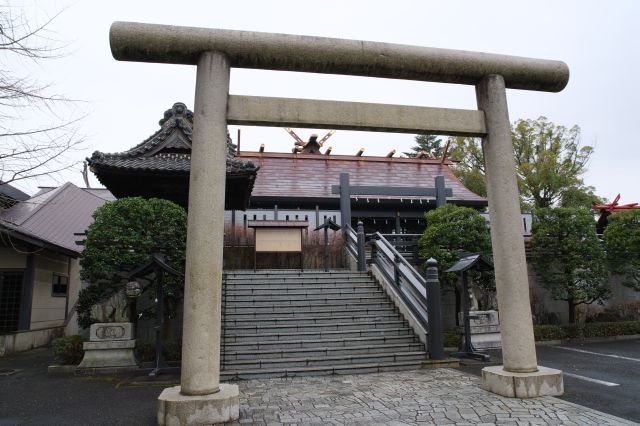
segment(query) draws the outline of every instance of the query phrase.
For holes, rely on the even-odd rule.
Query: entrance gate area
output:
[[[558,92],[568,83],[569,71],[564,62],[470,52],[340,39],[120,22],[111,26],[110,40],[113,56],[120,60],[197,65],[197,70],[190,180],[181,386],[167,389],[160,395],[159,423],[194,423],[194,413],[204,417],[196,421],[204,424],[225,421],[238,416],[238,388],[233,385],[220,385],[220,334],[224,195],[225,189],[227,124],[291,127],[300,127],[473,136],[481,137],[485,163],[498,302],[501,317],[504,365],[484,371],[482,379],[485,389],[507,396],[527,397],[562,393],[562,372],[538,367],[534,344],[525,256],[506,95],[506,88]],[[325,73],[475,85],[478,110],[466,110],[345,102],[274,98],[229,95],[230,67]]]

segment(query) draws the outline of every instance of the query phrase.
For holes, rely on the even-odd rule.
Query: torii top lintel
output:
[[[475,85],[488,75],[498,74],[504,77],[506,88],[554,92],[559,92],[568,84],[569,69],[565,62],[494,54],[364,41],[282,34],[124,22],[113,22],[110,31],[110,43],[113,56],[116,60],[196,65],[202,52],[215,51],[225,53],[233,67],[350,75]]]

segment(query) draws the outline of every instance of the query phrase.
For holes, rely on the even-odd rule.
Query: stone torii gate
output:
[[[498,303],[501,317],[504,366],[483,369],[483,388],[507,396],[528,397],[563,393],[562,372],[537,366],[530,308],[524,244],[520,230],[520,209],[505,88],[560,92],[568,83],[569,69],[563,62],[482,53],[329,38],[119,22],[111,26],[110,40],[113,57],[118,60],[197,65],[190,181],[181,386],[165,389],[159,397],[158,424],[209,424],[238,418],[238,386],[219,383],[220,355],[221,289],[227,124],[317,128],[475,136],[481,137],[485,163]],[[352,75],[474,85],[476,90],[478,110],[439,109],[423,107],[229,95],[230,67]]]

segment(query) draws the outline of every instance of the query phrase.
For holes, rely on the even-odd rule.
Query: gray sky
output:
[[[554,122],[570,127],[577,123],[582,129],[582,143],[596,147],[584,181],[596,188],[598,194],[611,199],[620,191],[623,202],[640,202],[640,145],[636,143],[633,121],[640,118],[638,72],[640,61],[640,2],[634,1],[393,1],[205,1],[123,0],[75,1],[25,1],[28,15],[39,21],[67,7],[51,26],[51,37],[69,43],[67,56],[34,67],[23,62],[41,81],[54,83],[50,91],[86,101],[78,107],[88,113],[79,128],[87,137],[84,151],[72,154],[80,160],[97,150],[117,153],[140,142],[158,129],[157,122],[176,100],[193,107],[195,67],[118,62],[112,58],[108,43],[109,25],[116,20],[335,37],[477,51],[562,60],[569,65],[571,76],[567,88],[558,94],[508,90],[511,121],[544,115]],[[231,94],[325,99],[475,109],[474,87],[341,76],[247,70],[231,70]],[[383,155],[391,149],[407,151],[413,143],[412,135],[338,131],[329,141],[335,154],[353,154],[362,146],[366,155]],[[290,151],[294,140],[281,128],[242,127],[242,150],[255,150],[264,142],[268,151]],[[18,185],[32,193],[37,185],[58,184],[49,178]],[[63,174],[58,180],[83,184],[79,171]],[[295,129],[305,141],[311,133],[325,134],[324,130]],[[237,126],[229,126],[235,141]]]

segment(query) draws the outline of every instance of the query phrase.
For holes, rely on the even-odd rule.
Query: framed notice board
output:
[[[246,227],[254,229],[255,240],[254,261],[254,271],[256,268],[258,253],[276,252],[281,253],[298,253],[300,260],[300,269],[303,270],[303,231],[308,228],[308,221],[265,220],[258,221],[249,221]]]

